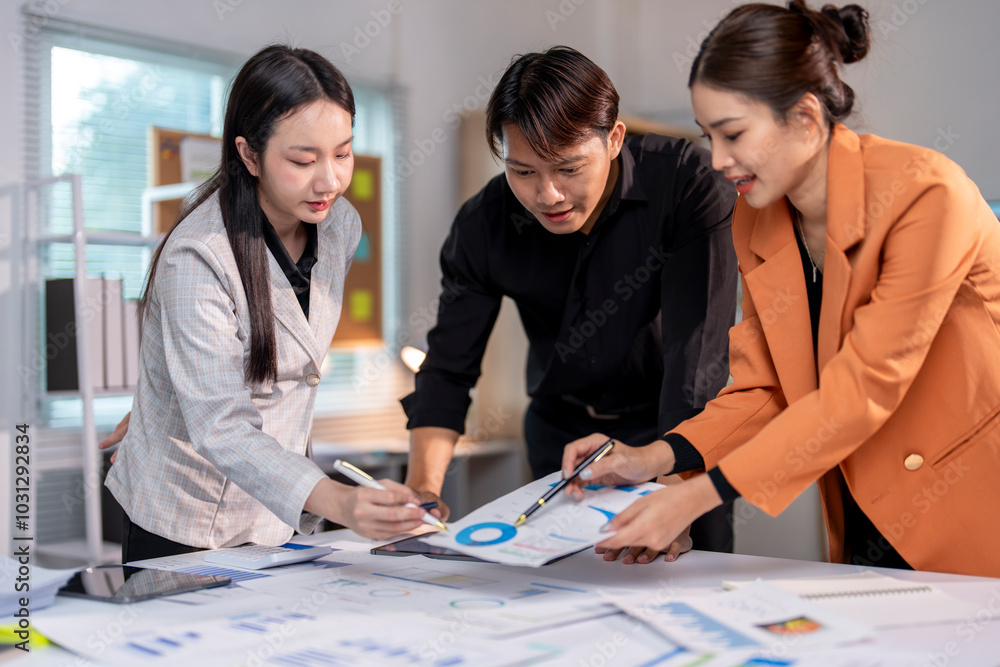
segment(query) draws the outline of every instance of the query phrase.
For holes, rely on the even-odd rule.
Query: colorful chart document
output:
[[[583,550],[607,538],[610,534],[601,532],[601,528],[612,518],[641,497],[664,487],[655,483],[615,487],[594,484],[586,486],[584,500],[578,501],[561,492],[519,527],[513,525],[521,513],[561,479],[558,472],[522,487],[474,511],[459,521],[449,524],[449,530],[424,537],[422,541],[438,546],[442,546],[486,560],[508,565],[538,567],[558,558]]]
[[[790,651],[806,651],[850,644],[871,638],[874,634],[869,627],[760,581],[736,591],[697,596],[681,596],[664,601],[645,593],[613,598],[613,602],[625,612],[644,621],[673,641],[692,651],[766,650],[771,652]]]

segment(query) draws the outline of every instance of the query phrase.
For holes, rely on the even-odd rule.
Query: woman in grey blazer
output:
[[[310,533],[323,517],[372,537],[385,537],[420,525],[423,510],[402,505],[420,502],[408,487],[386,480],[386,491],[344,486],[328,478],[306,455],[321,366],[341,313],[344,279],[362,234],[358,212],[341,196],[350,184],[354,160],[351,147],[355,106],[350,85],[333,65],[313,51],[271,45],[253,56],[235,77],[227,104],[220,169],[200,190],[155,253],[141,304],[142,332],[140,375],[125,443],[105,482],[125,510],[123,561],[250,543],[281,545],[296,531]]]

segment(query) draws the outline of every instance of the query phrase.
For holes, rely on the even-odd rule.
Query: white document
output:
[[[935,664],[929,661],[926,653],[866,645],[835,648],[795,655],[783,650],[780,654],[752,651],[735,651],[711,654],[704,654],[700,657],[691,653],[684,653],[672,659],[655,663],[656,667],[749,667],[931,667]]]
[[[316,611],[311,595],[270,607],[249,607],[243,612],[203,619],[199,621],[157,625],[127,623],[130,615],[117,610],[117,615],[110,613],[102,620],[114,627],[114,632],[106,632],[107,641],[92,634],[67,642],[64,635],[45,633],[63,645],[102,664],[130,667],[137,665],[156,665],[194,667],[218,667],[222,665],[293,665],[297,666],[342,665],[390,667],[394,665],[481,665],[485,667],[523,663],[542,654],[527,641],[492,643],[466,636],[458,629],[445,636],[440,629],[425,626],[412,616],[386,611],[377,618],[346,613]],[[141,615],[144,607],[135,605],[132,613]]]
[[[75,574],[76,570],[70,569],[49,569],[31,564],[26,565],[12,558],[0,554],[0,612],[9,623],[13,614],[20,613],[22,608],[27,607],[30,619],[30,613],[45,608],[52,603],[57,592]],[[17,624],[17,617],[13,618],[12,626]],[[23,605],[21,601],[27,601],[28,605]]]
[[[838,575],[828,577],[772,580],[767,583],[873,627],[879,628],[960,621],[974,616],[979,609],[976,605],[952,596],[927,583],[908,581],[887,576],[871,571],[856,574]],[[737,589],[749,585],[750,581],[724,581],[723,586],[728,589]]]
[[[737,591],[697,596],[680,596],[664,601],[645,593],[616,597],[611,600],[625,612],[646,622],[672,640],[693,651],[762,650],[778,653],[785,651],[799,651],[851,644],[874,636],[874,632],[866,626],[792,594],[761,582],[755,582]]]
[[[204,560],[205,550],[132,562],[128,565],[146,568],[212,576],[229,577],[231,583],[264,591],[268,587],[250,587],[247,583],[255,580],[272,578],[280,575],[283,582],[293,581],[303,577],[309,578],[325,570],[347,566],[348,562],[336,559],[338,552],[334,551],[328,556],[308,562],[274,567],[262,570],[215,564]]]
[[[547,648],[553,655],[550,662],[541,662],[542,665],[581,667],[598,666],[644,666],[667,667],[696,665],[698,655],[685,650],[639,620],[620,613],[615,615],[550,629],[536,638],[539,645]]]
[[[472,512],[462,519],[448,525],[449,530],[421,538],[426,543],[452,549],[481,559],[508,565],[538,567],[558,558],[583,550],[609,537],[601,528],[612,518],[641,497],[664,487],[649,482],[633,486],[612,487],[601,485],[587,485],[584,500],[578,502],[564,493],[559,493],[518,528],[513,526],[515,520],[560,480],[560,473],[556,472],[522,487]]]
[[[377,618],[386,613],[405,613],[440,632],[459,626],[469,635],[488,637],[512,636],[581,620],[617,614],[618,610],[602,598],[600,590],[583,584],[527,574],[489,565],[411,556],[406,557],[384,556],[363,563],[325,572],[320,578],[294,580],[287,584],[288,577],[255,580],[241,585],[257,590],[277,591],[274,584],[284,584],[280,594],[286,599],[314,595],[323,600],[323,611],[347,611]]]

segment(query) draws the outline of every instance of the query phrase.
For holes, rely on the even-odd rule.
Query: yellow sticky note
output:
[[[349,313],[352,320],[359,322],[366,322],[371,319],[373,310],[373,295],[370,290],[360,289],[356,289],[351,292],[350,297]]]
[[[358,201],[370,201],[374,196],[375,183],[374,182],[374,175],[372,171],[368,169],[356,169],[353,174],[351,190]]]

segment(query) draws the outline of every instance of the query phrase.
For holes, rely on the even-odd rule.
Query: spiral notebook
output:
[[[942,623],[964,620],[978,611],[977,607],[969,602],[952,596],[929,584],[893,578],[871,571],[826,577],[777,580],[766,580],[770,584],[804,598],[875,628]],[[748,581],[723,581],[723,588],[730,590],[741,588],[754,582]]]

